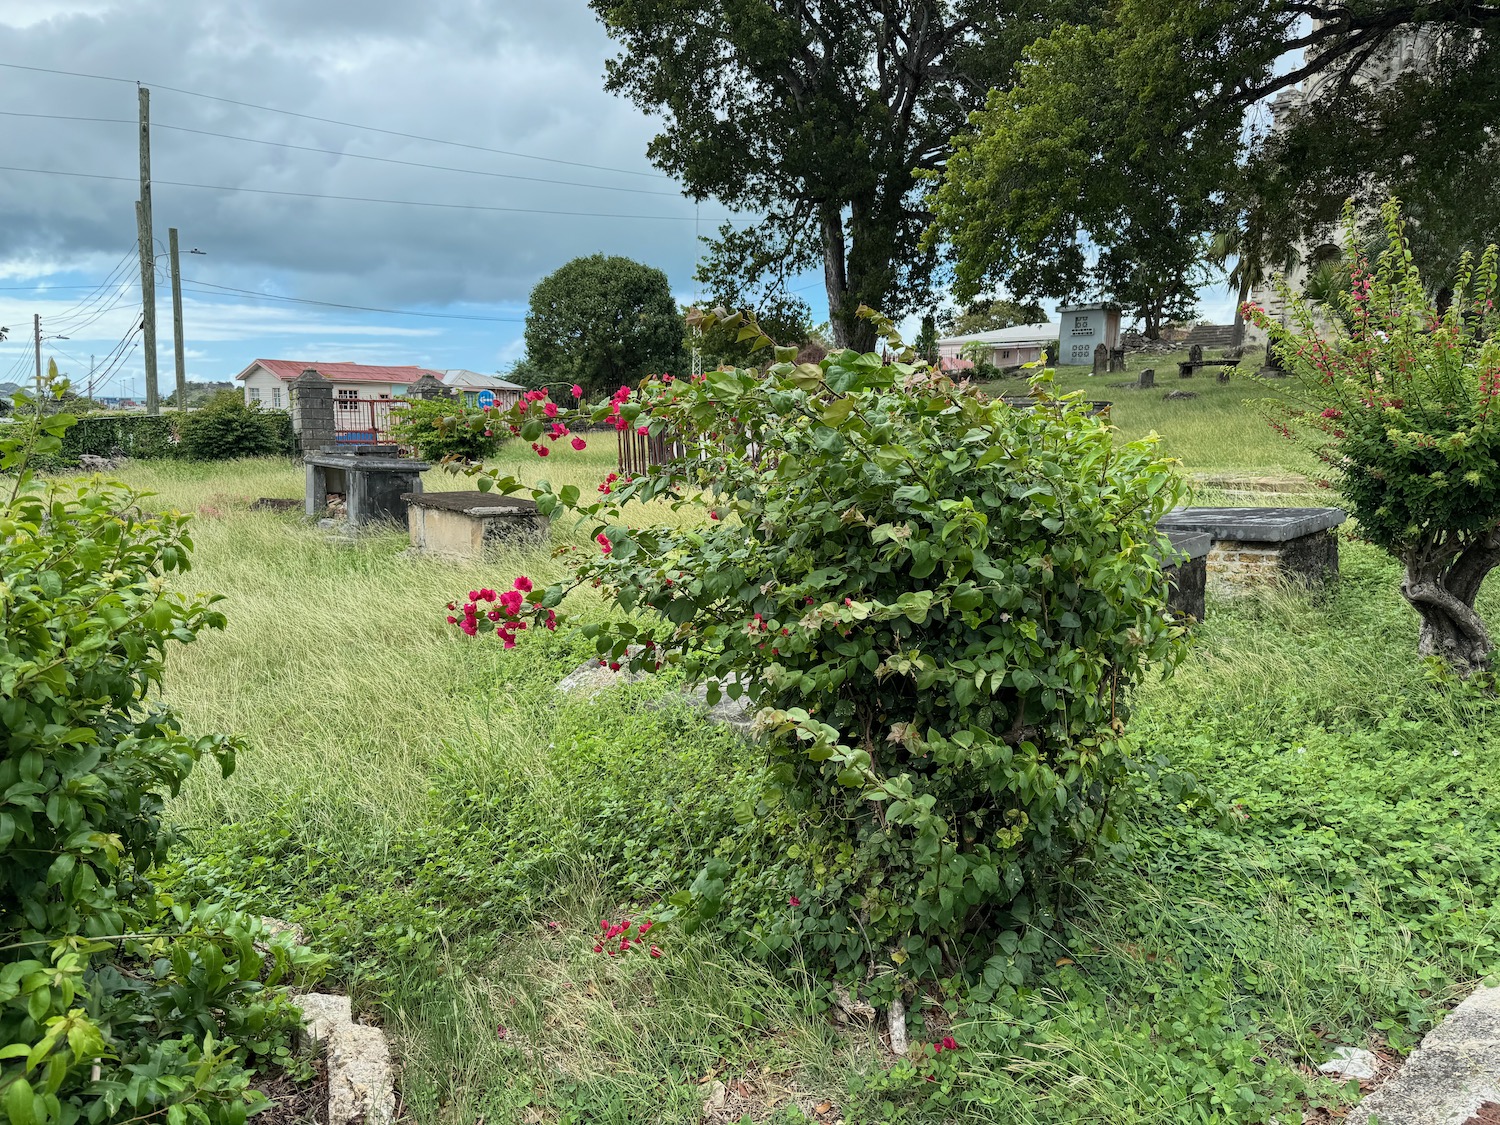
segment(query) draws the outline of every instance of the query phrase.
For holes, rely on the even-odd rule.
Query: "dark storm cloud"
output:
[[[671,180],[521,159],[359,130],[170,92],[168,86],[399,131],[649,173],[643,150],[655,127],[649,119],[602,90],[601,73],[611,45],[581,0],[243,0],[233,3],[186,0],[0,0],[0,26],[7,26],[0,61],[139,79],[152,87],[153,122],[336,151],[339,157],[157,128],[153,146],[153,179],[284,191],[566,211],[691,217],[694,209]],[[177,225],[185,243],[210,252],[185,263],[184,274],[250,289],[272,283],[309,298],[379,304],[523,301],[539,276],[578,254],[623,253],[666,269],[679,290],[688,289],[696,248],[693,222],[447,210],[191,189],[160,184],[154,190],[156,235]],[[8,272],[50,266],[108,269],[133,240],[134,184],[0,171],[0,263]],[[137,167],[135,130],[125,125],[0,116],[7,165],[134,177]],[[0,69],[0,110],[133,119],[137,100],[133,86]],[[357,154],[612,187],[608,190],[467,175],[354,159]],[[723,210],[706,204],[702,229],[709,233]]]

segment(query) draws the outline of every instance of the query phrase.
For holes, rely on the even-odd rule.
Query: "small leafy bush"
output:
[[[240,391],[220,391],[202,408],[186,413],[182,418],[180,445],[182,455],[194,460],[208,461],[291,453],[291,432],[289,415],[275,411],[263,411],[258,404],[246,404]]]
[[[184,415],[176,410],[153,416],[138,414],[98,414],[80,418],[63,433],[59,458],[66,463],[76,464],[82,454],[111,458],[117,454],[144,460],[170,458],[178,455],[178,432]]]
[[[398,443],[415,448],[420,457],[429,461],[453,459],[477,463],[493,456],[509,436],[508,429],[490,427],[491,418],[499,426],[497,413],[469,405],[460,398],[434,400],[416,400],[401,406],[392,414],[391,434]]]
[[[224,736],[189,736],[173,713],[146,701],[147,692],[162,681],[166,646],[224,625],[209,596],[187,597],[167,591],[167,576],[187,569],[191,546],[184,515],[146,513],[141,495],[117,485],[42,483],[32,475],[32,460],[58,454],[71,417],[31,415],[0,433],[0,737],[0,1108],[12,1125],[57,1125],[165,1118],[170,1124],[239,1125],[266,1100],[249,1090],[248,1065],[259,1060],[289,1061],[296,1013],[272,986],[313,961],[284,940],[273,942],[257,919],[157,894],[149,878],[173,840],[161,822],[164,803],[205,755],[231,771],[237,744]]]
[[[542,511],[573,510],[589,522],[598,550],[576,555],[571,577],[543,591],[521,577],[508,592],[474,591],[450,619],[471,635],[490,623],[508,648],[526,627],[556,628],[561,600],[576,585],[600,585],[621,614],[583,627],[605,663],[646,671],[677,666],[710,697],[748,695],[773,740],[770,784],[739,796],[746,819],[792,817],[818,825],[830,877],[821,890],[814,941],[844,969],[887,954],[910,973],[939,972],[946,953],[963,962],[990,956],[989,938],[1045,916],[1058,871],[1086,859],[1109,826],[1109,793],[1124,767],[1131,688],[1153,667],[1171,663],[1183,633],[1168,611],[1155,522],[1179,495],[1176,474],[1150,441],[1122,443],[1073,396],[1052,398],[1045,377],[1034,382],[1039,408],[1015,409],[917,364],[844,351],[811,366],[782,348],[763,370],[718,370],[697,381],[650,378],[588,414],[532,391],[508,419],[543,456],[581,416],[678,440],[685,454],[639,478],[606,482],[597,498],[540,484],[530,489]],[[674,901],[688,925],[719,912],[737,874],[734,857],[716,856]],[[704,525],[629,527],[624,506],[649,499],[708,508]],[[514,476],[482,475],[506,493],[525,488]],[[728,316],[728,326],[760,341],[755,324]]]
[[[1268,335],[1294,385],[1292,406],[1277,409],[1275,423],[1286,436],[1303,435],[1335,473],[1339,489],[1359,523],[1360,534],[1398,559],[1407,569],[1401,592],[1422,618],[1418,652],[1447,661],[1462,677],[1490,668],[1494,642],[1474,603],[1484,579],[1500,562],[1500,309],[1500,250],[1491,245],[1477,265],[1465,256],[1447,310],[1441,312],[1427,293],[1415,264],[1396,202],[1383,208],[1387,247],[1373,266],[1361,243],[1352,204],[1345,211],[1348,290],[1327,294],[1337,326],[1331,335],[1322,332],[1313,306],[1281,285],[1293,324],[1285,327],[1253,304],[1244,310]]]

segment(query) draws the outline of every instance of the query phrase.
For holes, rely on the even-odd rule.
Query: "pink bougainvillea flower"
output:
[[[549,418],[555,418],[558,413],[558,408],[556,404],[550,401],[545,403],[543,410],[545,417]]]
[[[550,453],[550,449],[543,446],[538,446],[536,450],[537,454],[542,457],[547,457]]]
[[[505,1040],[508,1036],[508,1029],[503,1025],[498,1025],[496,1029],[496,1035],[498,1039]]]
[[[555,611],[549,611],[543,625],[550,631],[555,631],[557,624],[557,619]]]
[[[609,670],[613,672],[617,672],[621,669],[621,665],[616,662],[610,662],[608,666]]]
[[[571,440],[572,447],[577,451],[585,450],[587,442],[583,439],[575,436]]]
[[[649,951],[650,956],[654,959],[662,957],[662,950],[655,945],[651,945]]]
[[[512,616],[518,615],[524,603],[524,596],[521,590],[513,589],[500,596],[499,601],[502,608]]]
[[[517,577],[514,582],[514,589],[523,592],[531,592],[533,589],[533,582],[526,576],[522,575]]]
[[[580,385],[574,384],[570,389],[574,398],[581,399],[583,395],[583,390]]]
[[[641,436],[646,436],[649,432],[649,426],[645,425],[642,425],[637,427],[636,433]]]
[[[457,624],[457,618],[451,615],[447,615],[446,622],[451,625]]]
[[[788,898],[788,905],[795,907],[800,906],[801,902],[799,897],[793,895]]]
[[[715,510],[711,510],[707,513],[710,519],[716,521],[720,519],[719,513]]]
[[[608,555],[612,553],[612,544],[607,535],[601,532],[596,537],[596,541],[600,546],[603,554]]]

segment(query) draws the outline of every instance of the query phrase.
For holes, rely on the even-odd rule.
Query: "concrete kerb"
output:
[[[353,1019],[349,997],[329,994],[307,993],[291,997],[292,1003],[303,1012],[305,1039],[323,1047],[328,1079],[328,1125],[393,1125],[396,1108],[395,1084],[389,1045],[383,1029],[358,1023]]]
[[[1428,1035],[1394,1076],[1352,1110],[1345,1122],[1351,1125],[1464,1125],[1485,1103],[1500,1103],[1500,987],[1482,987],[1457,1007]]]

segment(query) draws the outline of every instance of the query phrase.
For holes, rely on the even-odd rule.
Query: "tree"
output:
[[[960,310],[945,318],[943,328],[953,335],[969,335],[1021,325],[1047,323],[1049,319],[1041,305],[1033,300],[1024,302],[1006,298],[980,297],[969,302]]]
[[[912,173],[941,167],[950,141],[990,86],[1006,80],[1021,49],[1044,25],[1016,14],[1023,6],[984,0],[919,0],[877,5],[851,0],[715,0],[589,0],[622,52],[607,65],[607,86],[667,122],[647,150],[656,165],[682,179],[694,199],[715,198],[731,208],[767,214],[748,231],[722,226],[710,253],[748,282],[768,276],[778,280],[821,263],[835,344],[867,350],[874,346],[873,329],[856,315],[862,304],[899,316],[927,304],[936,255],[917,246],[925,219]]]
[[[623,257],[598,255],[572,260],[541,281],[532,291],[525,330],[528,359],[556,382],[581,384],[589,395],[608,394],[622,384],[633,382],[648,374],[684,370],[685,360],[682,349],[684,324],[664,272]]]
[[[186,403],[180,403],[175,389],[162,400],[162,408],[167,409],[181,409],[184,405],[189,408],[204,406],[221,392],[235,390],[234,382],[227,381],[209,381],[207,382],[188,382],[186,389]]]
[[[1335,471],[1342,496],[1359,522],[1361,536],[1390,553],[1406,567],[1401,591],[1422,619],[1418,652],[1443,659],[1464,677],[1491,667],[1493,642],[1473,603],[1485,578],[1500,562],[1500,382],[1500,314],[1495,305],[1500,255],[1492,244],[1476,269],[1470,258],[1461,263],[1448,309],[1441,314],[1424,287],[1395,203],[1383,208],[1388,245],[1374,268],[1362,247],[1353,204],[1346,206],[1346,288],[1335,298],[1338,314],[1330,331],[1307,301],[1280,285],[1292,313],[1289,329],[1252,306],[1250,316],[1267,333],[1293,383],[1293,405],[1277,408],[1279,430],[1310,438],[1318,455]]]
[[[952,241],[956,293],[962,300],[997,285],[1023,300],[1044,297],[1072,299],[1097,293],[1117,301],[1142,323],[1147,337],[1156,338],[1164,322],[1191,314],[1206,248],[1205,231],[1215,228],[1223,209],[1219,181],[1233,173],[1237,138],[1223,121],[1187,121],[1179,87],[1164,79],[1143,99],[1138,76],[1155,61],[1140,57],[1172,48],[1170,41],[1128,36],[1111,24],[1094,27],[1064,25],[1030,47],[1013,87],[991,91],[984,109],[970,118],[972,131],[954,138],[954,150],[931,201],[935,222],[925,242]],[[1175,142],[1163,146],[1164,130]]]

